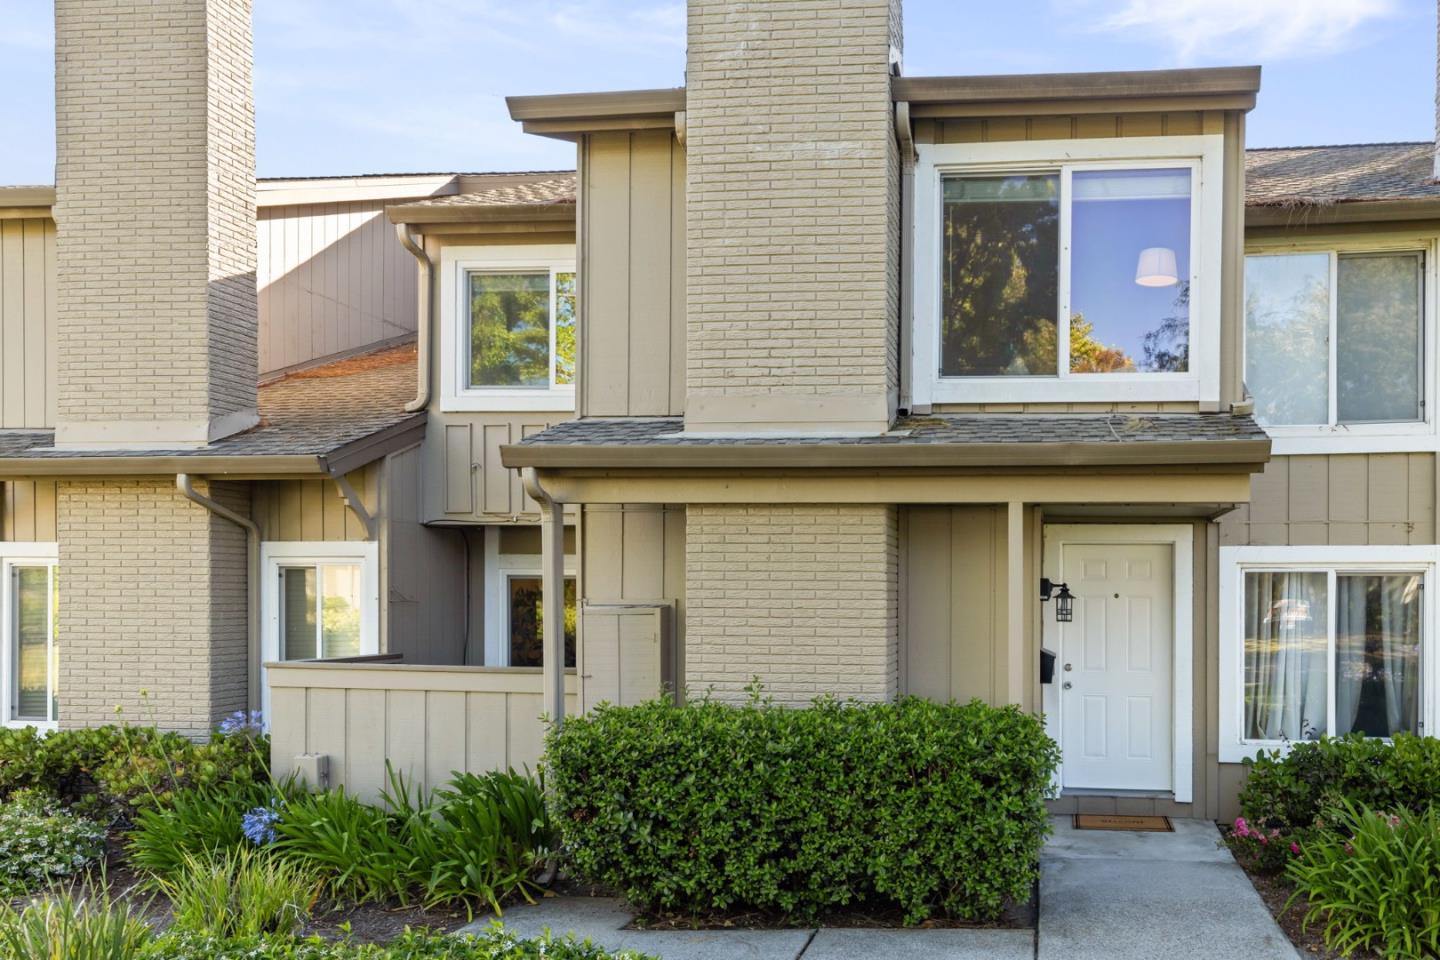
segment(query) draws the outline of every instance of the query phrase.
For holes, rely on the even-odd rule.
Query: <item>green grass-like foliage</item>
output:
[[[249,845],[241,830],[242,817],[249,810],[270,803],[278,789],[265,782],[242,782],[177,790],[166,805],[146,808],[136,812],[134,829],[128,835],[126,850],[132,864],[153,878],[172,876],[180,871],[188,858],[235,850]]]
[[[127,905],[111,901],[105,892],[87,886],[73,891],[58,891],[17,908],[0,899],[0,955],[9,960],[139,960],[151,944],[154,934],[142,918]]]
[[[1280,830],[1284,834],[1311,827],[1325,808],[1349,801],[1376,809],[1422,811],[1440,801],[1440,739],[1396,733],[1391,743],[1358,735],[1293,743],[1285,755],[1273,750],[1247,762],[1250,772],[1239,797],[1242,816],[1259,828]]]
[[[582,875],[619,891],[641,909],[688,913],[762,909],[803,921],[856,901],[897,904],[911,924],[937,912],[969,920],[997,917],[1006,901],[1029,898],[1048,821],[1044,800],[1059,753],[1036,716],[979,702],[942,705],[912,698],[892,703],[862,705],[823,700],[806,709],[788,709],[757,702],[742,707],[706,702],[679,707],[660,701],[632,707],[605,706],[570,720],[548,740],[547,765],[566,851]]]
[[[1316,833],[1303,848],[1302,855],[1288,863],[1285,874],[1296,886],[1290,901],[1306,904],[1305,925],[1322,923],[1326,944],[1348,956],[1359,949],[1399,960],[1440,956],[1440,808],[1432,806],[1420,814],[1402,808],[1398,813],[1381,813],[1348,801],[1325,814],[1327,829]]]
[[[295,861],[324,879],[328,892],[335,898],[359,901],[391,899],[403,903],[410,902],[412,889],[421,881],[423,864],[418,854],[407,847],[397,820],[384,809],[365,803],[340,788],[292,797],[285,806],[283,817],[275,826],[277,837],[274,847],[276,855]]]
[[[278,858],[252,848],[240,848],[208,854],[187,854],[177,870],[161,879],[158,886],[171,902],[175,930],[217,937],[252,937],[275,934],[293,935],[299,932],[312,913],[321,885],[315,874],[296,862]]]

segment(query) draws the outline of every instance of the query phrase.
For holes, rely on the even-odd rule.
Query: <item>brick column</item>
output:
[[[898,533],[896,508],[888,505],[691,505],[686,510],[686,683],[693,698],[709,692],[721,700],[744,701],[746,686],[758,675],[767,695],[784,704],[801,705],[824,693],[867,701],[894,698],[898,682]]]

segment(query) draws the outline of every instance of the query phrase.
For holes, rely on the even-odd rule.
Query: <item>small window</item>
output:
[[[279,570],[281,585],[279,660],[329,659],[359,656],[361,652],[362,572],[360,563],[317,563],[301,565],[282,565]]]
[[[1424,420],[1424,254],[1420,252],[1341,253],[1329,252],[1254,255],[1247,257],[1245,283],[1245,367],[1247,387],[1256,400],[1256,418],[1268,426],[1348,427],[1375,424],[1417,423]]]
[[[547,389],[574,384],[576,356],[576,276],[572,270],[505,271],[473,270],[466,272],[469,327],[466,389],[509,388]]]
[[[10,680],[8,721],[21,724],[52,724],[59,720],[59,659],[58,610],[59,597],[57,567],[53,562],[14,561],[9,565],[9,670]]]
[[[542,597],[542,580],[540,576],[511,575],[507,578],[507,622],[510,666],[542,667],[544,628],[544,617]],[[565,580],[565,667],[574,668],[576,664],[576,580],[568,576]]]
[[[1122,169],[1066,167],[1054,172],[995,176],[950,176],[943,179],[940,377],[1045,377],[1105,374],[1181,374],[1189,372],[1191,267],[1192,171],[1189,167]]]
[[[1222,580],[1222,760],[1230,763],[1255,754],[1256,748],[1351,734],[1379,738],[1426,732],[1424,674],[1430,612],[1425,595],[1432,562],[1407,563],[1405,557],[1433,559],[1433,548],[1403,547],[1222,547],[1221,566],[1234,563],[1234,574]]]

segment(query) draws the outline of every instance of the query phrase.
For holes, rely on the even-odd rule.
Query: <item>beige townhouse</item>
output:
[[[455,769],[536,763],[546,716],[669,694],[742,700],[754,678],[777,700],[977,697],[1042,711],[1063,753],[1056,810],[1229,816],[1245,755],[1323,733],[1425,731],[1440,703],[1433,649],[1436,540],[1434,265],[1440,218],[1434,143],[1245,151],[1245,119],[1261,89],[1258,67],[1065,75],[912,77],[904,74],[899,0],[690,1],[685,88],[511,98],[525,131],[576,143],[577,172],[252,182],[246,4],[174,0],[173,39],[204,79],[137,104],[143,86],[91,89],[85,70],[154,71],[133,22],[93,31],[77,0],[59,0],[59,162],[52,223],[43,190],[8,190],[0,200],[0,467],[5,483],[5,716],[8,722],[104,723],[118,702],[192,733],[245,705],[267,710],[278,768],[373,792],[388,760],[435,784]],[[160,135],[134,111],[189,125],[191,139]]]

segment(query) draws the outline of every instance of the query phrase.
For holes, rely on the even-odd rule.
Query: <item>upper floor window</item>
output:
[[[446,248],[442,251],[441,284],[451,292],[442,305],[442,410],[573,410],[576,371],[578,299],[573,246],[538,246]]]
[[[1218,399],[1220,188],[1205,189],[1205,172],[1218,163],[1222,139],[1216,135],[1135,139],[920,145],[916,176],[915,318],[910,390],[915,403],[1161,400]]]
[[[1245,279],[1245,382],[1256,403],[1256,417],[1277,437],[1277,452],[1303,452],[1310,447],[1336,449],[1357,444],[1386,449],[1396,438],[1428,435],[1427,368],[1426,249],[1303,250],[1248,255]]]

